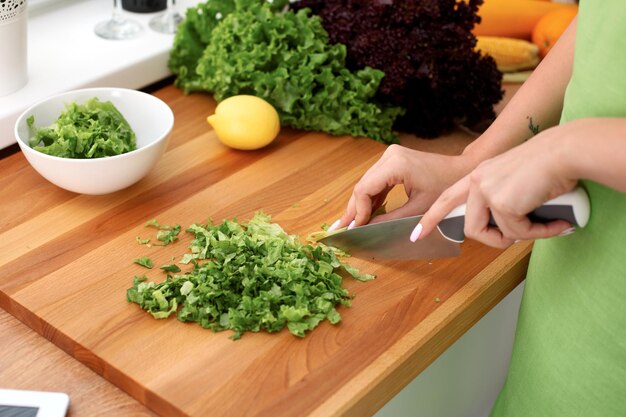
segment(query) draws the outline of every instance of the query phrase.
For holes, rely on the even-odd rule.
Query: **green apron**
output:
[[[591,217],[588,226],[567,237],[557,237],[535,242],[524,290],[509,373],[492,412],[492,417],[583,417],[626,417],[626,195],[589,181],[582,181],[591,198]],[[626,117],[626,0],[607,0],[601,1],[581,0],[579,11],[573,74],[566,91],[561,123],[586,117]]]

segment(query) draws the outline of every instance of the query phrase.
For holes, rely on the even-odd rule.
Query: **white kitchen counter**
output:
[[[172,45],[173,36],[155,32],[148,27],[148,20],[159,13],[143,14],[125,12],[125,15],[140,22],[144,28],[140,36],[132,40],[116,41],[102,39],[95,35],[94,28],[97,23],[111,17],[113,5],[112,0],[66,0],[49,5],[41,6],[29,12],[28,29],[28,82],[21,90],[0,98],[0,150],[14,143],[13,126],[19,114],[32,104],[52,95],[77,88],[107,86],[139,88],[149,85],[170,75],[167,65],[168,53]],[[199,0],[178,0],[178,11],[183,14],[187,7],[197,4]]]

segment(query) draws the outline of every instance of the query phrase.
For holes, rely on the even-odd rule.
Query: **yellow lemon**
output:
[[[272,142],[278,134],[280,129],[279,117],[277,112],[272,105],[259,97],[248,95],[236,95],[228,98],[219,103],[214,114],[208,117],[207,121],[214,129],[221,142],[230,147],[242,150],[250,150],[262,148]]]

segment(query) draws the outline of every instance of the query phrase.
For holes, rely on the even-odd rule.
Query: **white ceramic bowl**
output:
[[[167,145],[167,139],[174,123],[173,113],[167,104],[152,95],[134,90],[119,88],[89,88],[64,93],[51,97],[31,106],[20,115],[15,126],[15,135],[22,152],[35,170],[45,178],[57,186],[76,193],[96,195],[105,194],[123,189],[135,183],[145,176],[154,166],[162,155]],[[136,135],[137,149],[127,153],[110,157],[89,159],[74,159],[51,156],[34,150],[28,144],[30,134],[26,119],[33,114],[35,118],[35,127],[50,126],[65,109],[66,103],[76,102],[80,104],[96,96],[101,101],[111,101],[127,120]]]

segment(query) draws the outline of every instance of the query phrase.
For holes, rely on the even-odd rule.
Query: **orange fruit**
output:
[[[536,24],[532,32],[532,42],[538,46],[540,55],[543,59],[569,25],[576,15],[578,10],[577,6],[571,7],[563,7],[548,13],[541,18]]]

